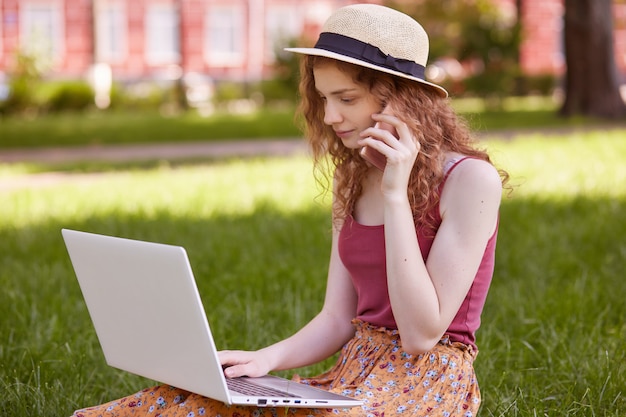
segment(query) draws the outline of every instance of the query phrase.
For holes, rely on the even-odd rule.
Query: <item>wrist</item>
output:
[[[281,358],[284,356],[280,352],[279,344],[274,344],[261,349],[256,353],[259,353],[263,359],[268,372],[273,371],[285,369],[281,362]]]
[[[383,193],[383,199],[385,208],[395,209],[393,208],[405,208],[410,206],[408,196],[405,188],[404,190],[400,190],[396,192],[387,192]]]

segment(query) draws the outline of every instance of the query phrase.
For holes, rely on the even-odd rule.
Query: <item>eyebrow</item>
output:
[[[340,95],[342,94],[349,93],[359,90],[356,88],[344,88],[346,89],[341,89],[334,91],[330,92],[330,94],[328,95],[335,96]],[[319,94],[323,94],[322,93],[320,90],[316,89]]]

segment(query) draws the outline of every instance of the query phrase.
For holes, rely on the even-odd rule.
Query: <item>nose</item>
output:
[[[332,125],[338,123],[342,121],[342,117],[336,106],[333,105],[330,101],[326,101],[324,109],[324,123],[328,125]]]

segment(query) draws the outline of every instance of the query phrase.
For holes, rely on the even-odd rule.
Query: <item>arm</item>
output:
[[[223,351],[219,353],[222,364],[226,366],[225,373],[227,377],[235,377],[243,375],[252,376],[261,376],[273,370],[279,370],[290,369],[309,365],[323,360],[337,352],[354,334],[354,328],[351,323],[356,313],[356,294],[349,275],[339,257],[337,245],[339,232],[333,227],[333,234],[325,300],[321,311],[305,326],[292,336],[275,344],[254,352],[230,351]]]
[[[383,198],[388,289],[392,309],[405,350],[410,353],[422,353],[432,348],[440,339],[456,315],[475,277],[487,243],[495,230],[502,190],[501,180],[496,169],[488,162],[470,159],[465,161],[450,174],[443,191],[440,202],[441,224],[425,263],[422,258],[414,226],[413,216],[407,194],[408,180],[414,163],[420,150],[419,142],[405,124],[394,116],[376,113],[372,119],[394,126],[397,136],[381,129],[371,128],[363,131],[361,145],[374,147],[386,156],[387,164],[383,174],[381,189]]]
[[[389,293],[393,311],[406,351],[425,352],[435,345],[449,326],[459,309],[475,277],[487,243],[495,230],[502,191],[500,177],[492,165],[484,161],[466,160],[453,171],[447,181],[440,200],[441,223],[426,263],[419,254],[419,246],[414,229],[405,226],[413,221],[407,197],[392,193],[385,196],[385,234]]]

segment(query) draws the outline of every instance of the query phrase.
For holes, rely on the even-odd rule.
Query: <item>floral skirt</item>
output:
[[[124,417],[128,416],[181,417],[209,416],[213,417],[274,416],[357,416],[374,417],[407,415],[423,417],[446,416],[468,417],[476,416],[480,403],[480,394],[473,366],[476,353],[472,348],[460,343],[450,342],[446,336],[429,352],[419,355],[411,355],[403,352],[398,332],[376,327],[355,320],[356,334],[344,347],[334,367],[322,375],[311,378],[293,377],[298,381],[363,400],[363,406],[342,409],[278,408],[262,408],[242,406],[230,406],[218,401],[165,385],[148,388],[136,394],[105,404],[76,411],[73,417]]]

